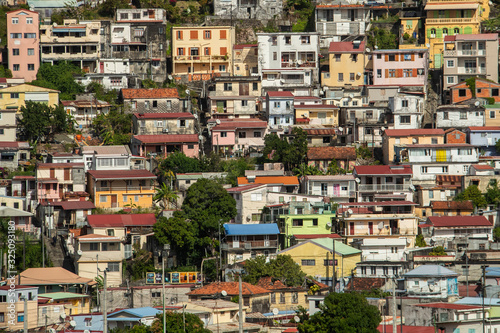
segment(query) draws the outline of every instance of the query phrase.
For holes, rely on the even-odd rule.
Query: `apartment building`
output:
[[[21,107],[25,106],[25,102],[29,101],[45,103],[51,106],[57,106],[59,103],[59,91],[47,88],[40,87],[27,84],[21,84],[13,86],[0,89],[0,109],[16,110],[19,114]]]
[[[65,111],[72,116],[75,122],[75,125],[81,128],[90,126],[95,118],[99,115],[108,113],[111,106],[108,102],[96,99],[94,94],[76,94],[76,100],[66,101],[61,101],[61,103],[64,107]]]
[[[262,79],[262,89],[266,92],[272,90],[287,89],[295,92],[295,95],[310,96],[319,79],[318,75],[319,67],[318,59],[319,51],[319,33],[257,33],[259,52],[259,74]]]
[[[370,27],[370,7],[363,4],[356,4],[345,1],[341,1],[338,3],[331,3],[320,2],[316,5],[315,14],[316,30],[320,35],[320,47],[328,47],[331,42],[339,42],[348,36],[365,35],[365,33]]]
[[[40,53],[39,22],[39,13],[24,9],[19,10],[13,11],[7,13],[7,38],[8,60],[8,67],[11,71],[14,78],[23,78],[26,82],[30,82],[36,79],[36,75],[40,65]]]
[[[329,46],[329,72],[322,72],[322,84],[329,87],[345,87],[345,85],[349,85],[353,87],[363,86],[367,84],[367,76],[365,79],[365,71],[368,61],[366,53],[365,55],[366,48],[365,41],[356,40],[351,42],[332,42]]]
[[[373,60],[373,86],[413,86],[422,87],[424,91],[427,84],[428,78],[427,72],[428,70],[428,51],[425,49],[405,49],[401,50],[376,50],[372,52]]]
[[[389,97],[388,107],[393,115],[393,119],[394,129],[420,129],[423,121],[425,100],[422,94],[398,93],[393,97]]]
[[[401,144],[443,144],[445,132],[441,129],[407,129],[409,130],[399,129],[397,130],[389,129],[384,131],[383,140],[383,161],[386,165],[397,162],[395,159],[394,146]]]
[[[214,0],[214,15],[222,19],[243,19],[266,20],[274,20],[281,16],[283,11],[283,2],[274,0]]]
[[[474,81],[475,90],[474,95],[471,89],[466,82],[461,82],[453,86],[449,87],[449,92],[447,96],[451,104],[455,104],[464,102],[470,100],[474,98],[493,98],[496,103],[500,103],[500,84],[489,80],[476,77]],[[495,107],[495,105],[488,105],[485,107]]]
[[[180,107],[179,98],[179,94],[177,88],[159,88],[147,89],[142,88],[138,89],[122,89],[120,92],[119,98],[127,107],[125,112],[152,113],[178,112]]]
[[[447,36],[451,36],[463,34],[478,34],[480,31],[480,23],[482,19],[487,19],[489,15],[489,4],[487,0],[460,0],[455,3],[451,3],[445,0],[430,0],[425,5],[424,10],[426,14],[425,27],[426,34],[425,39],[425,43],[429,45],[429,68],[434,69],[440,69],[443,64],[444,38]]]
[[[220,119],[237,118],[253,118],[258,116],[260,111],[261,85],[261,81],[259,76],[225,76],[223,77],[216,77],[213,79],[215,83],[215,90],[209,92],[209,97],[210,113],[212,118]]]
[[[84,163],[38,163],[36,168],[37,186],[38,189],[37,196],[39,202],[50,202],[54,201],[67,200],[72,197],[76,193],[82,194],[85,190],[85,180]]]
[[[364,143],[369,147],[381,147],[382,143],[382,136],[387,124],[387,116],[388,110],[383,107],[344,107],[342,113],[345,118],[340,122],[344,126],[342,133],[346,137],[345,143],[349,144],[357,142]]]
[[[131,170],[131,158],[132,154],[128,145],[112,145],[110,146],[81,146],[81,152],[85,166],[85,171],[92,170]]]
[[[239,45],[234,45],[233,50],[234,72],[234,76],[243,76],[258,75],[258,44],[237,44]]]
[[[364,202],[383,201],[389,199],[412,201],[413,195],[411,179],[413,174],[411,166],[403,165],[376,165],[372,166],[355,166],[353,172],[353,176],[359,179],[356,196],[358,202]]]
[[[289,91],[269,91],[266,96],[266,108],[268,123],[271,128],[275,128],[279,130],[283,128],[294,124],[294,95]]]
[[[52,64],[62,61],[68,61],[78,66],[86,73],[92,73],[96,71],[100,52],[100,21],[79,22],[75,19],[65,19],[61,25],[44,24],[40,26],[40,36],[41,58],[42,63],[45,62]]]
[[[225,73],[233,74],[234,70],[233,53],[233,47],[235,44],[235,28],[227,26],[206,26],[202,27],[172,27],[172,73],[176,76],[182,76],[191,75],[191,80],[202,80],[201,74],[207,75],[205,79]],[[192,75],[199,75],[193,77]]]
[[[470,126],[484,126],[485,122],[484,112],[484,108],[473,105],[441,105],[436,109],[435,114],[435,122],[437,127],[442,128],[453,128],[464,129]]]
[[[0,142],[5,141],[9,141],[14,142],[17,138],[16,133],[17,135],[17,117],[15,109],[3,109],[0,113]]]
[[[134,113],[132,117],[132,130],[133,134],[138,135],[172,134],[195,134],[195,117],[190,112],[184,112],[182,113]]]
[[[215,151],[222,153],[231,155],[236,154],[244,154],[261,151],[264,147],[264,138],[267,133],[267,123],[259,119],[229,119],[227,120],[222,120],[211,129],[211,144]]]
[[[356,193],[355,189],[356,187],[355,177],[351,174],[346,175],[310,175],[304,176],[301,180],[302,188],[302,192],[309,195],[320,195],[324,197],[331,197],[340,202],[344,202],[355,201]]]

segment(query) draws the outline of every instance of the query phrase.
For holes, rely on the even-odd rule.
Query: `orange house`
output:
[[[495,103],[500,103],[500,84],[485,79],[477,78],[475,80],[475,98],[494,98]],[[450,87],[450,99],[451,104],[461,103],[461,102],[469,100],[474,97],[470,88],[464,81],[460,83]]]

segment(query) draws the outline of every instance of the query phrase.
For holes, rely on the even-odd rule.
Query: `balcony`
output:
[[[359,191],[362,192],[375,192],[382,191],[380,192],[400,191],[409,191],[409,184],[363,184],[358,186]]]
[[[278,246],[278,241],[276,240],[264,240],[260,241],[249,241],[229,242],[225,244],[222,244],[222,249],[225,250],[236,250],[238,249],[243,250],[247,250],[267,248],[277,248]]]
[[[100,186],[96,187],[96,192],[112,192],[116,191],[131,192],[135,192],[150,191],[154,190],[152,186],[122,186],[102,187],[98,187]]]
[[[177,55],[179,56],[174,56],[174,60],[177,62],[201,63],[214,62],[228,62],[229,60],[229,56],[213,55],[209,55],[205,56],[201,55]]]
[[[479,20],[476,18],[438,18],[434,19],[426,19],[426,24],[479,24]],[[435,34],[434,37],[431,34],[431,38],[435,38]]]

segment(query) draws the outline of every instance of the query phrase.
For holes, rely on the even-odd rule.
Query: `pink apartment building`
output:
[[[13,78],[24,78],[26,82],[30,82],[36,79],[36,75],[40,66],[39,43],[39,13],[24,9],[13,11],[7,13],[7,34],[8,64],[9,68],[12,72]]]
[[[372,52],[373,66],[373,86],[420,86],[424,87],[427,83],[428,53],[427,49],[394,49],[392,50],[376,50]]]
[[[257,119],[248,118],[244,119],[234,119],[220,120],[212,129],[212,148],[220,153],[229,154],[231,155],[237,152],[245,154],[262,150],[264,146],[264,138],[267,133],[267,122]]]

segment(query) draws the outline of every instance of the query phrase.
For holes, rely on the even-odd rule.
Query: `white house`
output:
[[[344,117],[344,125],[345,123],[344,133],[347,137],[347,144],[358,143],[363,143],[370,147],[382,147],[382,142],[383,128],[387,127],[386,114],[388,110],[384,107],[366,106],[358,106],[354,107],[346,107],[342,113]]]
[[[257,33],[258,43],[258,52],[259,56],[258,67],[259,74],[262,79],[262,88],[264,91],[275,90],[285,88],[293,90],[296,95],[306,96],[311,95],[313,85],[317,84],[319,79],[319,65],[318,61],[319,47],[319,33]]]
[[[472,126],[484,126],[485,122],[484,109],[481,107],[466,105],[445,105],[439,106],[436,110],[436,128],[459,128],[463,129]]]
[[[447,268],[437,265],[422,265],[410,271],[403,275],[405,286],[409,297],[427,298],[434,299],[447,299],[450,297],[458,297],[458,281],[457,283],[458,274]]]
[[[232,188],[226,190],[235,199],[236,203],[237,214],[235,218],[235,223],[242,224],[247,224],[251,223],[253,224],[260,223],[262,218],[262,209],[266,205],[267,197],[267,184],[250,184],[243,186],[239,186]]]
[[[353,172],[353,176],[359,180],[357,186],[357,201],[362,202],[383,201],[389,199],[395,199],[413,201],[412,178],[413,172],[411,166],[405,165],[371,165],[369,166],[355,166]]]
[[[294,95],[289,91],[269,91],[267,94],[266,99],[268,119],[269,127],[277,129],[283,129],[283,128],[294,124]]]
[[[128,145],[117,145],[115,146],[82,146],[82,154],[85,162],[85,171],[92,170],[131,170],[131,152]]]
[[[364,238],[361,245],[362,255],[362,261],[399,261],[403,260],[404,255],[404,251],[407,246],[407,242],[406,238],[393,239],[389,242],[386,238]]]
[[[356,195],[355,188],[355,178],[351,173],[346,175],[308,175],[302,178],[301,182],[302,188],[302,192],[309,195],[316,195],[326,197],[331,197],[342,202],[347,201],[353,201]]]
[[[389,97],[388,105],[394,117],[394,129],[420,129],[422,123],[424,111],[424,105],[425,101],[423,95],[413,94],[399,93],[393,97]]]

